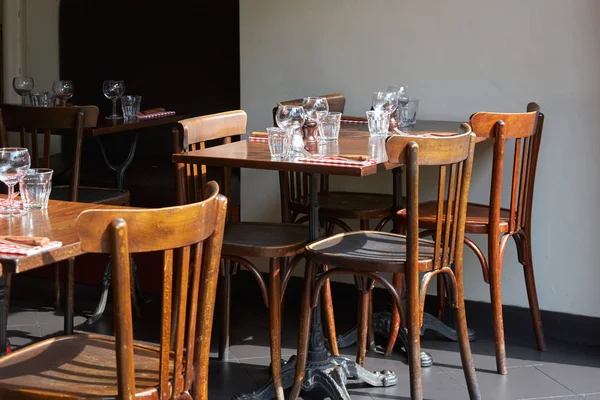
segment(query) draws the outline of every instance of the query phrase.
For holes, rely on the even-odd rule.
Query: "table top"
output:
[[[179,115],[175,115],[159,118],[136,120],[126,120],[122,119],[114,120],[109,120],[101,116],[98,118],[98,122],[96,127],[84,129],[84,135],[89,136],[98,136],[123,132],[132,131],[140,129],[166,125],[172,125],[183,119],[190,117],[189,115]]]
[[[0,254],[1,274],[8,273],[19,273],[83,254],[80,248],[79,238],[75,224],[77,216],[85,210],[103,208],[119,208],[116,206],[112,206],[84,203],[50,200],[48,210],[28,211],[24,216],[0,217],[0,236],[36,236],[47,237],[52,241],[62,241],[62,247],[28,256],[5,254]]]
[[[369,137],[368,127],[364,124],[347,123],[343,122],[341,126],[339,140],[328,144],[323,152],[323,146],[308,148],[311,153],[321,153],[327,155],[366,155],[378,161],[376,165],[344,165],[312,164],[289,160],[277,161],[271,159],[268,144],[264,142],[258,142],[245,140],[194,151],[184,154],[174,154],[172,158],[173,162],[259,169],[336,175],[357,176],[366,176],[397,167],[397,164],[388,163],[385,157],[385,142],[382,137],[377,140]],[[419,121],[416,125],[408,129],[402,128],[403,132],[416,135],[424,133],[457,133],[461,122],[439,121]]]

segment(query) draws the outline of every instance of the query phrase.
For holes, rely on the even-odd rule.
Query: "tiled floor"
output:
[[[474,320],[470,325],[477,330],[478,338],[472,345],[477,375],[484,399],[500,400],[531,399],[577,399],[600,400],[600,348],[573,346],[558,342],[548,342],[549,352],[541,353],[534,348],[529,321],[523,321],[524,337],[510,337],[508,341],[509,369],[508,375],[502,376],[495,373],[495,359],[493,353],[493,339],[486,324],[478,325]],[[229,362],[211,361],[209,381],[211,399],[228,399],[236,393],[256,390],[268,377],[269,352],[267,312],[261,304],[257,291],[252,288],[246,293],[237,292],[233,301],[231,344],[231,358]],[[422,370],[425,399],[455,400],[468,399],[457,344],[435,337],[426,336],[422,342],[423,348],[433,356],[435,366]],[[16,301],[11,305],[8,333],[12,344],[16,347],[38,340],[42,337],[60,334],[62,327],[62,317],[50,308],[40,307],[39,303]],[[371,370],[390,369],[399,375],[399,384],[390,388],[373,388],[355,384],[348,385],[353,399],[376,399],[398,400],[409,399],[408,367],[401,353],[397,352],[389,358],[369,352],[365,367]],[[298,309],[296,304],[297,296],[290,296],[286,302],[283,335],[283,354],[286,358],[295,353]],[[144,316],[135,321],[136,337],[141,340],[157,341],[159,300],[155,299],[144,311]],[[104,333],[112,331],[110,314],[94,326],[85,325],[83,316],[76,319],[77,329]],[[352,312],[336,312],[340,331],[352,325]],[[353,357],[354,348],[343,349],[343,354]],[[98,289],[92,288],[94,294]]]

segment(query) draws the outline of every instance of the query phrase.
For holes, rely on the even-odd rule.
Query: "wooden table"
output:
[[[310,201],[309,223],[310,241],[317,240],[319,232],[318,211],[318,174],[339,175],[362,177],[391,169],[394,173],[394,204],[399,204],[401,196],[400,185],[400,167],[396,164],[391,164],[381,158],[376,165],[362,166],[358,165],[348,166],[304,163],[295,161],[275,161],[271,159],[267,142],[242,141],[190,152],[185,154],[174,154],[172,158],[174,163],[184,163],[284,171],[302,172],[309,174],[309,191]],[[323,331],[321,323],[320,307],[313,308],[306,376],[306,385],[325,390],[333,400],[351,398],[345,387],[345,379],[358,379],[375,386],[394,385],[397,381],[395,374],[387,372],[373,373],[365,370],[351,360],[341,357],[329,357],[325,347]],[[385,146],[384,140],[370,141],[367,125],[343,123],[339,140],[333,151],[342,154],[369,155],[372,150],[370,146]],[[408,131],[413,134],[432,132],[442,134],[458,133],[460,122],[421,121]],[[270,399],[275,397],[272,383],[268,382],[264,387],[251,394],[240,395],[238,399]],[[291,358],[282,368],[283,382],[286,390],[293,384],[295,372],[295,358]],[[380,154],[383,149],[375,149],[375,153]],[[316,146],[308,150],[319,151]],[[183,189],[178,187],[178,194]],[[315,378],[315,371],[320,378]],[[344,379],[339,374],[347,375]]]
[[[78,256],[82,254],[75,222],[78,215],[85,210],[103,208],[116,208],[113,206],[50,200],[48,210],[29,211],[23,216],[0,217],[0,236],[40,236],[47,237],[53,241],[62,241],[62,247],[29,256],[21,256],[5,254],[0,254],[0,354],[4,354],[6,350],[7,320],[8,314],[6,305],[8,300],[7,283],[11,275],[20,273]],[[67,290],[65,317],[65,333],[72,333],[73,321],[73,286],[69,283]],[[69,269],[68,276],[71,284],[73,271]]]

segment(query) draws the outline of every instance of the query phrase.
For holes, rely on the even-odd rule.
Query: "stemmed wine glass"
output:
[[[108,99],[112,101],[112,115],[106,117],[106,119],[120,119],[124,118],[117,114],[117,106],[116,108],[117,100],[124,94],[125,88],[123,80],[107,80],[103,82],[103,93]]]
[[[317,124],[317,130],[319,130],[321,121],[326,117],[329,111],[329,107],[327,99],[324,97],[304,97],[303,100],[302,105],[304,109],[305,116],[307,121]]]
[[[0,180],[8,186],[8,204],[0,213],[0,215],[20,215],[24,213],[23,211],[18,209],[13,206],[14,188],[15,184],[19,182],[20,178],[25,175],[30,166],[30,156],[28,150],[24,148],[7,147],[9,148],[0,148]]]
[[[22,99],[22,105],[25,105],[26,96],[31,92],[34,86],[34,81],[32,77],[26,76],[21,76],[17,77],[14,77],[13,82],[13,87],[15,91]]]
[[[398,105],[398,97],[397,92],[389,91],[377,91],[379,92],[374,92],[373,97],[372,105],[374,110],[377,110],[387,112],[391,116],[393,112],[397,109]]]
[[[291,130],[292,138],[292,150],[305,147],[304,146],[300,130],[305,121],[304,109],[302,106],[286,105],[279,104],[276,114],[276,122],[279,128]]]
[[[67,105],[67,101],[72,97],[74,93],[74,89],[73,82],[69,80],[60,80],[58,81],[54,81],[53,86],[53,90],[55,94],[59,99],[62,105],[65,106]]]
[[[398,106],[397,108],[401,109],[400,110],[401,113],[403,109],[408,103],[409,101],[409,96],[407,92],[408,86],[406,85],[391,85],[387,88],[388,91],[397,92]]]

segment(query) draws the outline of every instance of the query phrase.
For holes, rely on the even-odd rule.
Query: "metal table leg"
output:
[[[392,371],[372,372],[366,370],[351,360],[343,357],[331,357],[326,350],[321,317],[321,308],[318,304],[312,311],[308,356],[305,377],[302,387],[302,391],[309,392],[316,390],[324,391],[326,395],[322,398],[328,397],[332,400],[349,400],[350,396],[345,386],[348,379],[359,380],[373,386],[394,386],[397,382],[397,377]],[[318,198],[318,182],[317,175],[311,173],[309,186],[310,196],[309,227],[311,241],[318,240],[319,234],[318,211],[319,207]],[[262,400],[276,398],[271,379],[262,388],[253,393],[234,396],[236,400],[257,399]],[[294,382],[296,359],[294,355],[282,368],[282,382],[285,390],[290,388]]]
[[[100,147],[102,156],[105,163],[109,168],[117,173],[117,185],[116,185],[118,189],[123,189],[124,181],[124,174],[126,170],[132,162],[135,155],[136,150],[139,137],[139,132],[136,132],[130,147],[128,155],[122,164],[114,165],[109,161],[105,149],[100,137],[96,137],[98,143]]]

